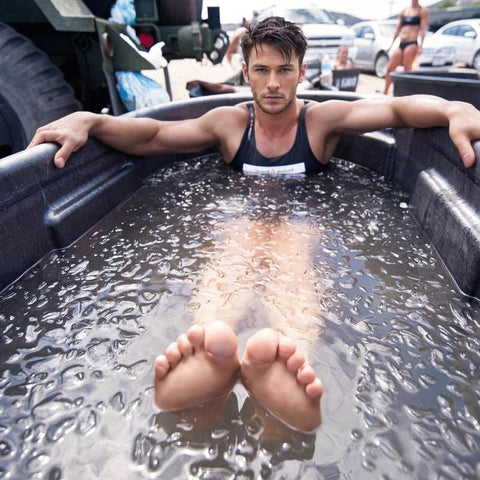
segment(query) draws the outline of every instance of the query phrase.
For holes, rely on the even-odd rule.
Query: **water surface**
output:
[[[149,178],[145,186],[67,249],[50,254],[0,295],[1,348],[0,419],[0,477],[53,479],[234,478],[310,479],[327,478],[455,479],[480,477],[480,375],[480,303],[461,295],[409,212],[406,196],[368,170],[339,161],[316,177],[295,179],[244,177],[226,167],[214,156],[178,163]],[[196,309],[191,295],[205,267],[214,257],[219,233],[231,217],[269,223],[283,219],[319,229],[313,256],[313,268],[323,287],[318,292],[319,317],[311,361],[325,385],[323,423],[314,435],[292,434],[286,441],[267,440],[242,387],[236,386],[223,420],[212,430],[198,428],[187,416],[155,412],[152,399],[152,367],[155,356],[190,325]],[[241,346],[261,321],[254,314],[239,332]]]

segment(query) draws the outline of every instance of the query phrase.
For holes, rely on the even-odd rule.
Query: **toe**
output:
[[[257,332],[247,341],[246,352],[248,359],[254,363],[263,364],[272,363],[277,356],[279,341],[278,333],[271,329],[262,329]]]
[[[237,355],[237,351],[238,343],[236,335],[230,327],[226,323],[218,321],[213,323],[206,327],[205,332],[205,350],[213,355],[213,356],[223,358],[229,358]]]
[[[314,378],[316,379],[305,387],[305,391],[308,396],[315,399],[321,397],[323,393],[323,385],[320,379],[318,378]]]
[[[193,353],[193,347],[189,340],[188,339],[186,334],[183,334],[178,337],[177,341],[177,345],[180,352],[183,357],[191,356]]]
[[[279,338],[278,349],[278,357],[281,359],[286,359],[290,357],[295,351],[296,349],[295,344],[292,339],[283,336]]]
[[[168,371],[170,367],[169,363],[165,355],[161,355],[156,358],[154,367],[155,371],[155,376],[157,380],[160,380],[164,378],[168,372]]]
[[[187,338],[193,347],[194,351],[204,350],[205,332],[205,328],[201,325],[196,324],[189,328],[187,332]]]
[[[290,372],[297,373],[298,370],[304,365],[306,360],[304,354],[298,351],[296,351],[286,360],[286,364],[287,368]]]
[[[172,368],[176,366],[180,361],[182,357],[181,353],[176,342],[175,343],[171,343],[166,349],[165,351],[165,355]]]
[[[297,374],[297,379],[300,384],[305,385],[312,383],[315,380],[316,376],[315,372],[311,366],[310,365],[306,365],[301,368],[300,369]]]

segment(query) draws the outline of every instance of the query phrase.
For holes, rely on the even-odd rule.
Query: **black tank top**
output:
[[[247,105],[250,115],[249,123],[246,128],[240,145],[230,165],[234,168],[248,174],[312,174],[321,171],[324,167],[314,155],[310,147],[307,136],[305,117],[306,109],[306,105],[303,106],[300,113],[295,141],[291,149],[286,153],[280,156],[274,157],[266,157],[256,150],[254,128],[254,112],[253,103],[249,102]]]

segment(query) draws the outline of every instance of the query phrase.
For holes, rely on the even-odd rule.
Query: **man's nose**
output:
[[[279,87],[279,85],[278,76],[276,72],[271,72],[268,77],[267,82],[267,87],[271,89],[275,89]]]

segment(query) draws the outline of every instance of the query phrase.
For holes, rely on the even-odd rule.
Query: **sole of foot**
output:
[[[273,329],[263,329],[254,334],[247,342],[246,351],[241,363],[241,375],[242,381],[254,400],[260,403],[279,419],[292,428],[305,432],[312,431],[321,424],[321,397],[323,393],[323,386],[313,369],[306,361],[304,354],[298,351],[293,341],[286,337],[280,337]]]
[[[205,326],[201,325],[193,325],[188,331],[167,347],[165,354],[158,357],[155,362],[154,394],[156,406],[164,410],[178,410],[188,408],[214,400],[225,396],[230,392],[238,378],[240,367],[237,350],[238,342],[236,335],[228,325],[222,322],[214,322]]]

